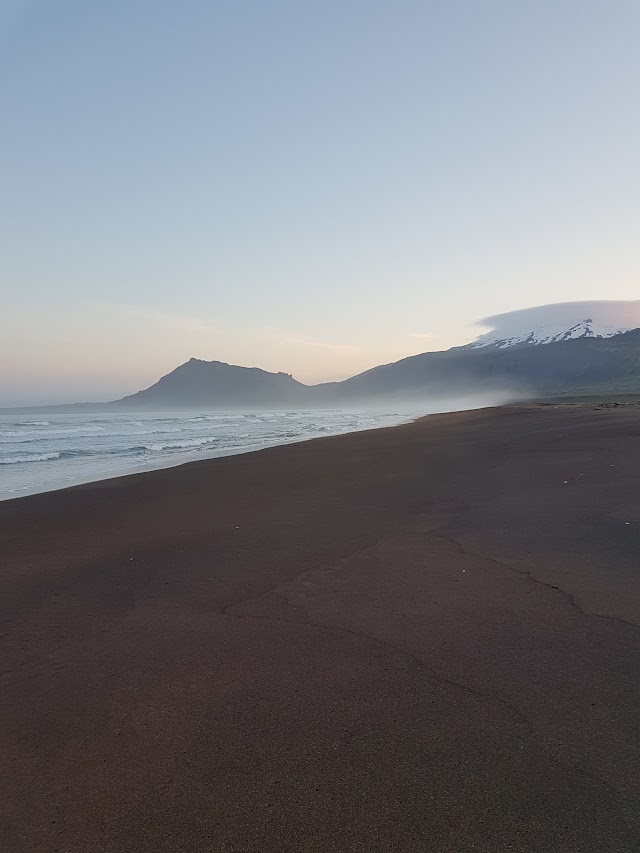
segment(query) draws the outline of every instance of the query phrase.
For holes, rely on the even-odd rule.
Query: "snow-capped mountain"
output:
[[[586,337],[592,337],[607,338],[630,330],[633,327],[619,327],[608,324],[595,323],[591,317],[585,319],[568,328],[561,326],[542,326],[505,337],[492,331],[480,336],[473,342],[469,344],[464,348],[471,349],[489,346],[503,348],[519,345],[535,345],[552,343],[558,341]]]
[[[485,318],[478,324],[492,328],[462,348],[469,349],[489,347],[502,349],[515,346],[530,345],[540,345],[579,338],[608,338],[640,327],[640,300],[632,301],[610,301],[566,303],[536,307]]]

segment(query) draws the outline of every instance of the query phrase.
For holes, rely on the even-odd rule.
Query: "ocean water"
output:
[[[159,467],[169,467],[192,460],[232,454],[263,447],[401,423],[428,413],[422,409],[384,410],[379,409],[249,412],[118,414],[0,415],[0,500],[62,488],[76,483],[93,481]]]

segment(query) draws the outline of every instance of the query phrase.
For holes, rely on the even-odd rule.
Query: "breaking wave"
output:
[[[149,415],[138,413],[132,416],[104,414],[100,417],[34,414],[33,420],[25,413],[24,420],[0,414],[0,500],[31,492],[64,487],[74,482],[87,482],[162,465],[171,466],[193,458],[229,453],[387,424],[410,416],[370,410],[343,411],[339,410],[290,410],[277,412],[233,411],[179,413],[168,415]]]
[[[60,452],[48,452],[50,453],[37,454],[33,454],[0,458],[0,463],[5,465],[12,464],[47,461],[60,458]]]
[[[161,451],[169,449],[178,449],[198,447],[211,444],[217,441],[216,437],[211,436],[181,441],[174,441],[162,442],[146,445],[144,445],[144,449],[155,451]]]

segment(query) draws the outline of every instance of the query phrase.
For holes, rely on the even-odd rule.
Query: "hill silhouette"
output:
[[[424,399],[447,399],[496,393],[526,399],[601,394],[640,394],[640,328],[607,338],[583,337],[536,346],[519,345],[507,347],[457,348],[439,352],[428,352],[376,367],[343,381],[310,386],[297,381],[289,374],[192,358],[147,388],[118,400],[107,403],[79,403],[56,406],[21,407],[3,411],[118,411],[205,408],[214,409],[297,408],[376,405],[396,401],[419,402]]]

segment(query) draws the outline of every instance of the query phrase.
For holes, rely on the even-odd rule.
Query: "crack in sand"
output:
[[[259,593],[235,601],[220,608],[219,612],[226,616],[228,610],[246,603],[256,600],[273,593],[280,588],[296,582],[311,572],[322,569],[334,571],[339,567],[335,564],[343,563],[357,555],[378,547],[381,543],[399,532],[404,533],[418,533],[418,531],[406,531],[400,526],[389,531],[368,544],[357,547],[337,557],[322,560],[287,579],[279,582],[273,586]],[[463,508],[454,518],[427,531],[423,531],[421,535],[432,534],[441,530],[445,530],[456,523],[471,510],[466,502],[455,499],[454,503]]]
[[[295,583],[306,575],[314,571],[319,570],[350,559],[354,556],[376,547],[387,538],[389,534],[385,534],[373,542],[356,548],[351,551],[334,558],[325,559],[309,567],[287,579],[279,582],[266,590],[225,605],[218,610],[223,615],[233,615],[227,612],[233,608],[259,599],[274,593],[280,588]]]
[[[340,626],[302,620],[290,620],[268,615],[244,614],[232,614],[223,614],[231,619],[272,622],[294,626],[303,626],[336,634],[354,637],[398,654],[434,681],[441,684],[461,691],[478,699],[498,705],[519,721],[527,730],[529,734],[539,742],[535,724],[516,706],[496,694],[482,691],[468,684],[442,675],[413,652],[387,640],[362,632]],[[627,796],[611,784],[576,765],[565,762],[556,755],[544,754],[545,760],[565,770],[578,774],[606,790],[620,801],[624,811],[628,809]],[[635,833],[638,829],[625,813],[625,823]]]
[[[238,620],[247,619],[261,621],[275,622],[292,626],[304,626],[315,629],[354,637],[379,646],[400,655],[427,674],[434,680],[445,685],[459,689],[475,697],[496,703],[503,707],[533,733],[534,725],[522,711],[505,700],[493,694],[484,692],[469,685],[444,676],[439,673],[416,654],[390,641],[373,635],[336,625],[330,625],[313,621],[286,619],[277,616],[246,613],[238,614],[224,613],[225,616]]]
[[[444,676],[414,653],[385,639],[344,627],[309,621],[311,617],[308,608],[294,604],[284,593],[276,596],[287,606],[304,612],[307,619],[294,620],[268,615],[228,613],[232,608],[251,601],[256,601],[273,594],[279,589],[295,583],[309,573],[318,569],[337,570],[338,566],[356,555],[374,549],[397,531],[390,531],[368,545],[358,548],[333,560],[326,560],[308,568],[287,581],[276,584],[271,589],[222,608],[221,613],[225,616],[240,620],[244,619],[282,623],[290,626],[303,625],[309,628],[354,637],[398,654],[434,681],[500,707],[521,724],[533,738],[538,739],[539,734],[533,721],[518,707],[496,694],[480,690],[464,682]],[[420,535],[439,539],[453,546],[463,555],[492,563],[526,578],[531,582],[559,593],[583,616],[611,620],[636,628],[640,626],[621,618],[585,611],[568,591],[535,577],[530,570],[521,570],[496,558],[466,550],[462,543],[442,533],[454,525],[470,512],[470,507],[466,502],[455,501],[462,509],[454,518],[429,530],[420,531],[401,528],[399,532],[406,535]],[[576,765],[564,761],[556,755],[547,754],[544,759],[567,771],[577,774],[608,791],[619,800],[625,811],[629,810],[627,796],[605,780]],[[637,832],[636,822],[627,813],[624,820],[633,832]]]
[[[421,534],[416,531],[405,531],[417,535],[424,535],[444,541],[456,547],[460,553],[466,556],[486,561],[492,563],[528,579],[535,584],[557,592],[568,600],[569,604],[586,618],[597,618],[620,623],[638,630],[640,626],[636,623],[620,617],[585,610],[578,602],[572,593],[556,585],[538,578],[528,569],[520,569],[499,559],[483,554],[467,550],[460,542],[450,537],[444,536],[436,531],[425,532]]]

